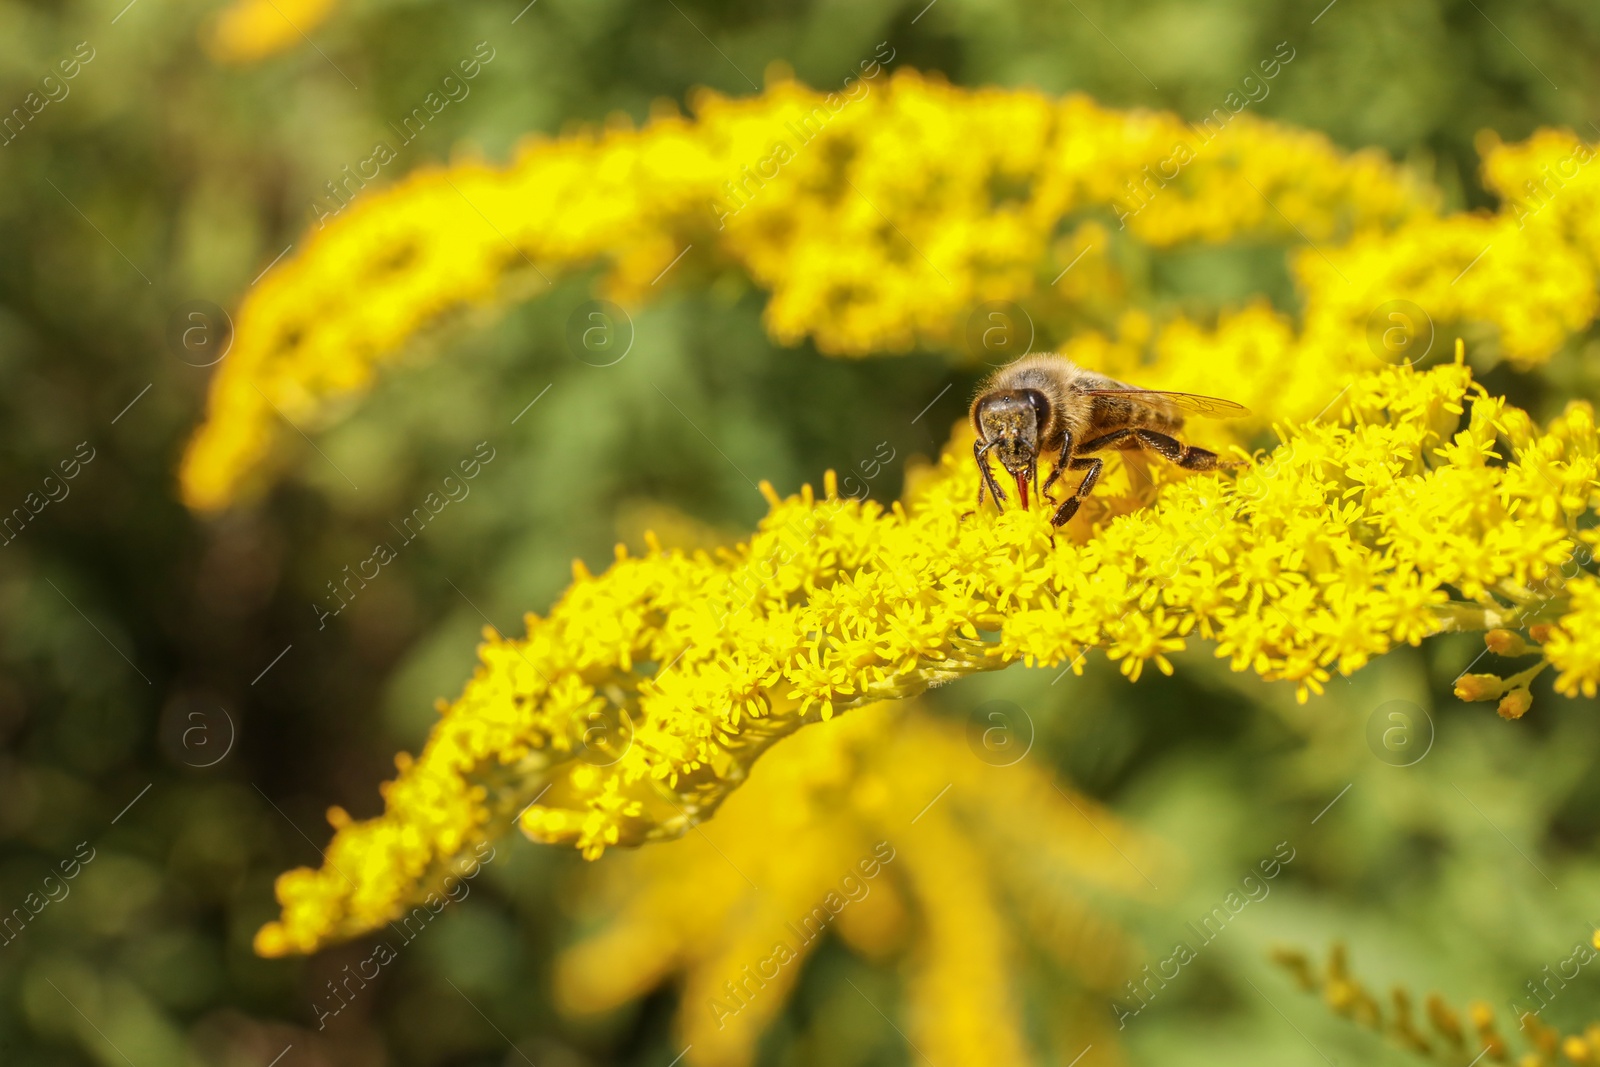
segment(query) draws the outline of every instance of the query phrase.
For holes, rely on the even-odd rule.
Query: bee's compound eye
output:
[[[1048,399],[1038,390],[1026,389],[1021,392],[1034,412],[1037,420],[1038,427],[1042,429],[1049,420],[1050,406]]]
[[[1001,416],[1006,405],[1006,398],[1002,396],[989,396],[980,401],[976,412],[978,421],[987,436],[993,436],[1003,421]]]

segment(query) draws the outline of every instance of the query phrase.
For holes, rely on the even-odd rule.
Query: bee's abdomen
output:
[[[1167,433],[1181,429],[1184,419],[1175,412],[1161,409],[1147,403],[1136,402],[1122,397],[1101,395],[1094,397],[1094,436],[1124,428],[1148,428]],[[1121,447],[1139,447],[1131,442]]]

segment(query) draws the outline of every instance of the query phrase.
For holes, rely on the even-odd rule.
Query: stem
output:
[[[1534,602],[1505,609],[1499,605],[1465,601],[1450,601],[1434,608],[1439,618],[1438,633],[1477,632],[1493,629],[1521,630],[1540,622],[1556,621],[1567,610],[1568,598],[1564,596],[1550,596]]]
[[[1541,659],[1538,663],[1523,671],[1504,679],[1507,693],[1513,689],[1529,687],[1534,679],[1550,665],[1549,659]]]
[[[1439,633],[1474,632],[1496,629],[1521,629],[1525,608],[1501,608],[1497,605],[1486,605],[1475,602],[1461,601],[1451,601],[1433,608],[1439,617]]]

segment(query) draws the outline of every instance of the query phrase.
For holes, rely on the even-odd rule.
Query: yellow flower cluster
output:
[[[1570,696],[1594,697],[1600,688],[1600,584],[1591,574],[1583,573],[1564,585],[1571,608],[1548,628],[1542,651],[1546,660],[1556,666],[1559,672],[1555,681],[1556,690]],[[1595,540],[1592,531],[1585,531],[1581,536],[1586,546],[1585,557],[1592,559]]]
[[[964,674],[1022,662],[1079,670],[1089,649],[1101,648],[1131,680],[1201,638],[1235,669],[1293,682],[1302,701],[1337,671],[1348,674],[1391,647],[1446,630],[1514,629],[1560,619],[1570,598],[1562,587],[1537,601],[1527,596],[1574,558],[1578,524],[1600,504],[1593,410],[1576,402],[1546,429],[1475,384],[1458,347],[1456,360],[1425,372],[1398,366],[1353,380],[1331,416],[1285,422],[1281,447],[1242,473],[1183,476],[1152,466],[1161,490],[1121,463],[1060,538],[1040,510],[970,513],[977,489],[969,430],[959,429],[938,465],[911,479],[906,502],[890,507],[838,498],[831,474],[824,494],[778,498],[750,542],[714,554],[653,550],[594,577],[582,570],[546,619],[530,615],[524,640],[489,634],[477,675],[444,714],[420,756],[386,790],[383,817],[340,825],[322,870],[290,871],[277,883],[284,919],[261,930],[256,947],[267,955],[304,950],[384,924],[465,845],[497,832],[513,817],[532,839],[574,845],[593,858],[607,847],[678,837],[710,816],[773,741],[846,708],[909,696]],[[1552,642],[1568,672],[1600,673],[1600,646]]]
[[[228,7],[217,14],[203,40],[207,51],[218,62],[240,65],[247,65],[278,54],[298,45],[330,16],[338,0],[232,0]]]
[[[624,125],[524,144],[505,168],[473,160],[418,171],[390,189],[368,189],[347,178],[348,205],[310,230],[295,252],[257,283],[238,310],[233,350],[213,381],[207,420],[190,443],[181,473],[184,498],[197,509],[223,508],[268,472],[279,415],[304,429],[324,425],[337,399],[360,393],[409,338],[450,310],[535,296],[563,272],[599,264],[612,298],[632,306],[663,287],[651,285],[691,243],[698,251],[677,273],[735,265],[771,294],[765,319],[772,337],[789,344],[810,336],[822,351],[849,356],[959,343],[971,308],[990,300],[1029,301],[1042,319],[1057,318],[1062,336],[1088,324],[1109,325],[1127,286],[1109,246],[1137,184],[1193,131],[1174,115],[1109,110],[1080,95],[1057,99],[1027,90],[963,90],[904,70],[889,79],[875,63],[848,95],[816,93],[780,76],[762,96],[744,100],[701,93],[693,121],[664,108],[641,130]],[[1431,215],[1435,195],[1374,154],[1339,152],[1321,135],[1245,117],[1234,120],[1196,160],[1125,223],[1130,238],[1154,246],[1238,238],[1338,242]],[[1333,371],[1352,365],[1351,352],[1331,351]],[[1051,283],[1087,247],[1085,258],[1059,286]]]
[[[1502,356],[1524,367],[1545,362],[1572,334],[1590,326],[1600,308],[1600,227],[1593,221],[1600,206],[1600,172],[1580,169],[1593,155],[1592,148],[1569,131],[1547,129],[1516,145],[1505,145],[1491,134],[1480,139],[1485,186],[1502,199],[1498,212],[1441,215],[1428,211],[1414,212],[1391,230],[1367,228],[1340,245],[1311,245],[1294,251],[1294,274],[1304,297],[1301,332],[1294,342],[1303,365],[1322,363],[1345,370],[1363,365],[1365,353],[1353,350],[1355,339],[1365,336],[1367,349],[1393,362],[1421,360],[1426,355],[1415,347],[1450,325],[1469,327]],[[1390,310],[1397,301],[1409,302],[1426,317],[1386,345],[1387,330],[1406,321]]]
[[[1307,955],[1296,949],[1282,948],[1274,951],[1273,960],[1290,972],[1303,991],[1320,993],[1331,1010],[1387,1037],[1402,1047],[1442,1064],[1482,1060],[1497,1063],[1512,1062],[1512,1041],[1497,1028],[1493,1008],[1484,1001],[1474,1001],[1464,1014],[1455,1010],[1436,992],[1427,996],[1419,1019],[1411,992],[1399,985],[1392,988],[1388,1012],[1350,971],[1344,946],[1336,944],[1331,948],[1323,974],[1319,975]],[[1591,1023],[1581,1034],[1564,1035],[1530,1010],[1515,1021],[1527,1050],[1514,1060],[1518,1067],[1552,1067],[1564,1063],[1583,1065],[1600,1063],[1600,1022]],[[1600,930],[1591,940],[1595,950],[1600,950]],[[1580,944],[1579,950],[1593,952]]]
[[[1017,979],[1027,944],[1074,976],[1075,986],[1054,983],[1051,1011],[1068,1013],[1076,1002],[1086,1015],[1076,1040],[1109,1046],[1112,1039],[1102,998],[1084,1005],[1086,990],[1106,995],[1135,968],[1124,934],[1095,912],[1095,893],[1137,897],[1162,870],[1151,850],[1091,801],[1058,790],[1035,760],[997,767],[975,759],[957,725],[882,704],[803,732],[768,754],[711,825],[670,844],[609,858],[595,870],[585,902],[604,925],[563,957],[557,980],[557,1001],[571,1015],[611,1010],[679,977],[678,1044],[692,1046],[686,1061],[706,1067],[746,1067],[765,1028],[781,1014],[810,955],[829,933],[867,961],[903,960],[907,991],[900,1026],[913,1046],[940,1066],[1037,1063],[1018,1009]],[[892,1003],[873,1005],[894,1016]]]

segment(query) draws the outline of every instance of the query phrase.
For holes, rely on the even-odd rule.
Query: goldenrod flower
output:
[[[219,13],[203,39],[208,52],[219,62],[246,65],[285,51],[302,43],[308,33],[320,26],[331,14],[338,0],[232,0],[229,6]]]
[[[1545,655],[1560,671],[1555,682],[1555,689],[1567,695],[1595,696],[1600,686],[1600,612],[1600,585],[1593,576],[1585,573],[1574,578],[1563,587],[1570,601],[1571,610],[1552,627],[1544,644]]]
[[[1600,605],[1592,583],[1529,597],[1573,558],[1578,524],[1600,504],[1594,414],[1576,402],[1545,429],[1477,385],[1459,357],[1430,371],[1396,367],[1355,379],[1331,415],[1281,425],[1282,445],[1242,473],[1187,476],[1154,490],[1135,486],[1121,466],[1060,538],[1041,511],[976,512],[970,429],[959,429],[937,466],[911,478],[906,502],[889,507],[838,498],[830,474],[823,495],[769,496],[772,510],[749,542],[715,554],[653,550],[594,577],[577,565],[574,584],[545,619],[530,615],[525,639],[488,635],[477,674],[443,716],[417,760],[403,759],[380,818],[340,826],[321,871],[293,870],[278,880],[284,919],[261,930],[256,948],[267,955],[304,950],[384,924],[466,845],[502,831],[513,819],[534,840],[574,845],[593,858],[609,847],[677,837],[710,816],[771,744],[802,726],[867,703],[910,697],[937,683],[1019,662],[1081,671],[1084,655],[1098,648],[1134,681],[1148,665],[1171,673],[1172,655],[1202,640],[1235,669],[1293,683],[1300,701],[1391,648],[1446,630],[1514,628],[1557,620],[1545,648],[1569,678],[1600,678],[1600,649],[1581,622]]]
[[[1091,989],[1104,997],[1134,967],[1131,947],[1118,929],[1097,914],[1096,893],[1125,897],[1145,892],[1145,876],[1161,877],[1157,856],[1094,802],[1061,792],[1033,761],[999,768],[974,759],[959,726],[879,705],[802,733],[769,753],[709,827],[670,844],[604,860],[584,897],[604,926],[564,955],[557,978],[557,1001],[570,1014],[609,1011],[679,977],[678,1041],[693,1048],[686,1061],[711,1067],[743,1067],[753,1060],[760,1035],[783,1010],[810,954],[831,933],[867,961],[903,960],[906,988],[903,1013],[896,1021],[916,1048],[940,1066],[1036,1063],[1014,995],[1027,943],[1074,977],[1052,988],[1052,1011],[1066,1012]],[[1108,1043],[1110,1017],[1097,996],[1077,1040]]]
[[[957,343],[971,308],[986,300],[1023,300],[1065,334],[1100,328],[1074,344],[1119,349],[1143,363],[1148,351],[1193,345],[1230,353],[1268,390],[1287,383],[1312,395],[1370,365],[1396,323],[1374,311],[1400,299],[1418,307],[1395,338],[1420,343],[1451,322],[1493,325],[1500,353],[1525,365],[1540,362],[1596,316],[1600,253],[1600,169],[1579,166],[1592,150],[1568,131],[1544,130],[1518,146],[1483,139],[1485,181],[1506,199],[1498,213],[1439,215],[1438,194],[1370,152],[1340,153],[1321,136],[1241,115],[1210,140],[1172,114],[1110,111],[1079,95],[1057,100],[1029,90],[959,89],[907,72],[858,81],[854,98],[815,93],[779,76],[762,96],[736,100],[701,92],[693,121],[662,110],[640,131],[621,125],[553,140],[529,140],[504,169],[473,160],[419,171],[385,191],[346,177],[338,215],[316,220],[296,255],[269,272],[239,308],[234,349],[213,384],[207,420],[189,446],[181,475],[185,499],[197,509],[223,508],[269,471],[279,412],[300,427],[323,424],[334,400],[362,391],[412,336],[450,310],[535,296],[558,274],[599,263],[613,298],[634,305],[660,289],[650,284],[691,243],[715,263],[737,266],[768,291],[767,330],[784,344],[810,337],[825,353],[861,355]],[[1299,323],[1261,306],[1209,329],[1184,319],[1158,325],[1125,313],[1126,279],[1110,252],[1117,239],[1161,247],[1250,236],[1297,244],[1292,266],[1305,303]],[[1195,158],[1171,181],[1151,177],[1180,143],[1196,145]],[[1403,343],[1388,358],[1423,358]],[[1086,256],[1058,286],[1062,266]]]
[[[905,71],[858,82],[855,99],[817,93],[780,78],[761,96],[739,100],[701,92],[693,121],[663,110],[640,131],[618,125],[553,140],[529,139],[505,168],[473,160],[418,171],[390,189],[367,189],[357,176],[346,177],[338,214],[317,220],[295,251],[254,287],[238,311],[233,349],[212,384],[207,421],[190,443],[182,471],[183,496],[195,508],[229,505],[269,461],[280,415],[301,428],[321,425],[335,399],[361,392],[412,336],[450,310],[536,296],[561,273],[600,264],[611,297],[630,306],[663,289],[651,284],[690,243],[714,264],[738,266],[771,294],[765,317],[770,335],[788,345],[809,337],[826,353],[859,356],[957,342],[971,308],[987,300],[1030,300],[1063,325],[1111,325],[1122,312],[1125,286],[1109,243],[1139,184],[1194,129],[1171,114],[1111,111],[1078,94],[1058,100],[1030,90],[964,90]],[[1125,224],[1130,238],[1156,247],[1250,236],[1294,243],[1303,235],[1331,246],[1430,214],[1437,195],[1372,152],[1342,153],[1320,134],[1283,127],[1243,115]],[[1305,349],[1317,382],[1373,357],[1348,351],[1350,308],[1341,303],[1327,315],[1308,314],[1307,323],[1344,330]],[[1552,313],[1524,283],[1499,294],[1488,313],[1565,323],[1578,312]],[[1273,361],[1295,332],[1282,320],[1250,326],[1270,348],[1255,355]],[[1358,334],[1375,300],[1361,287],[1339,299],[1360,302]],[[1450,277],[1461,266],[1424,259],[1416,268]],[[1084,248],[1086,258],[1058,288],[1051,283]],[[1438,249],[1418,244],[1414,256],[1433,257]],[[1052,239],[1069,222],[1070,241]]]

